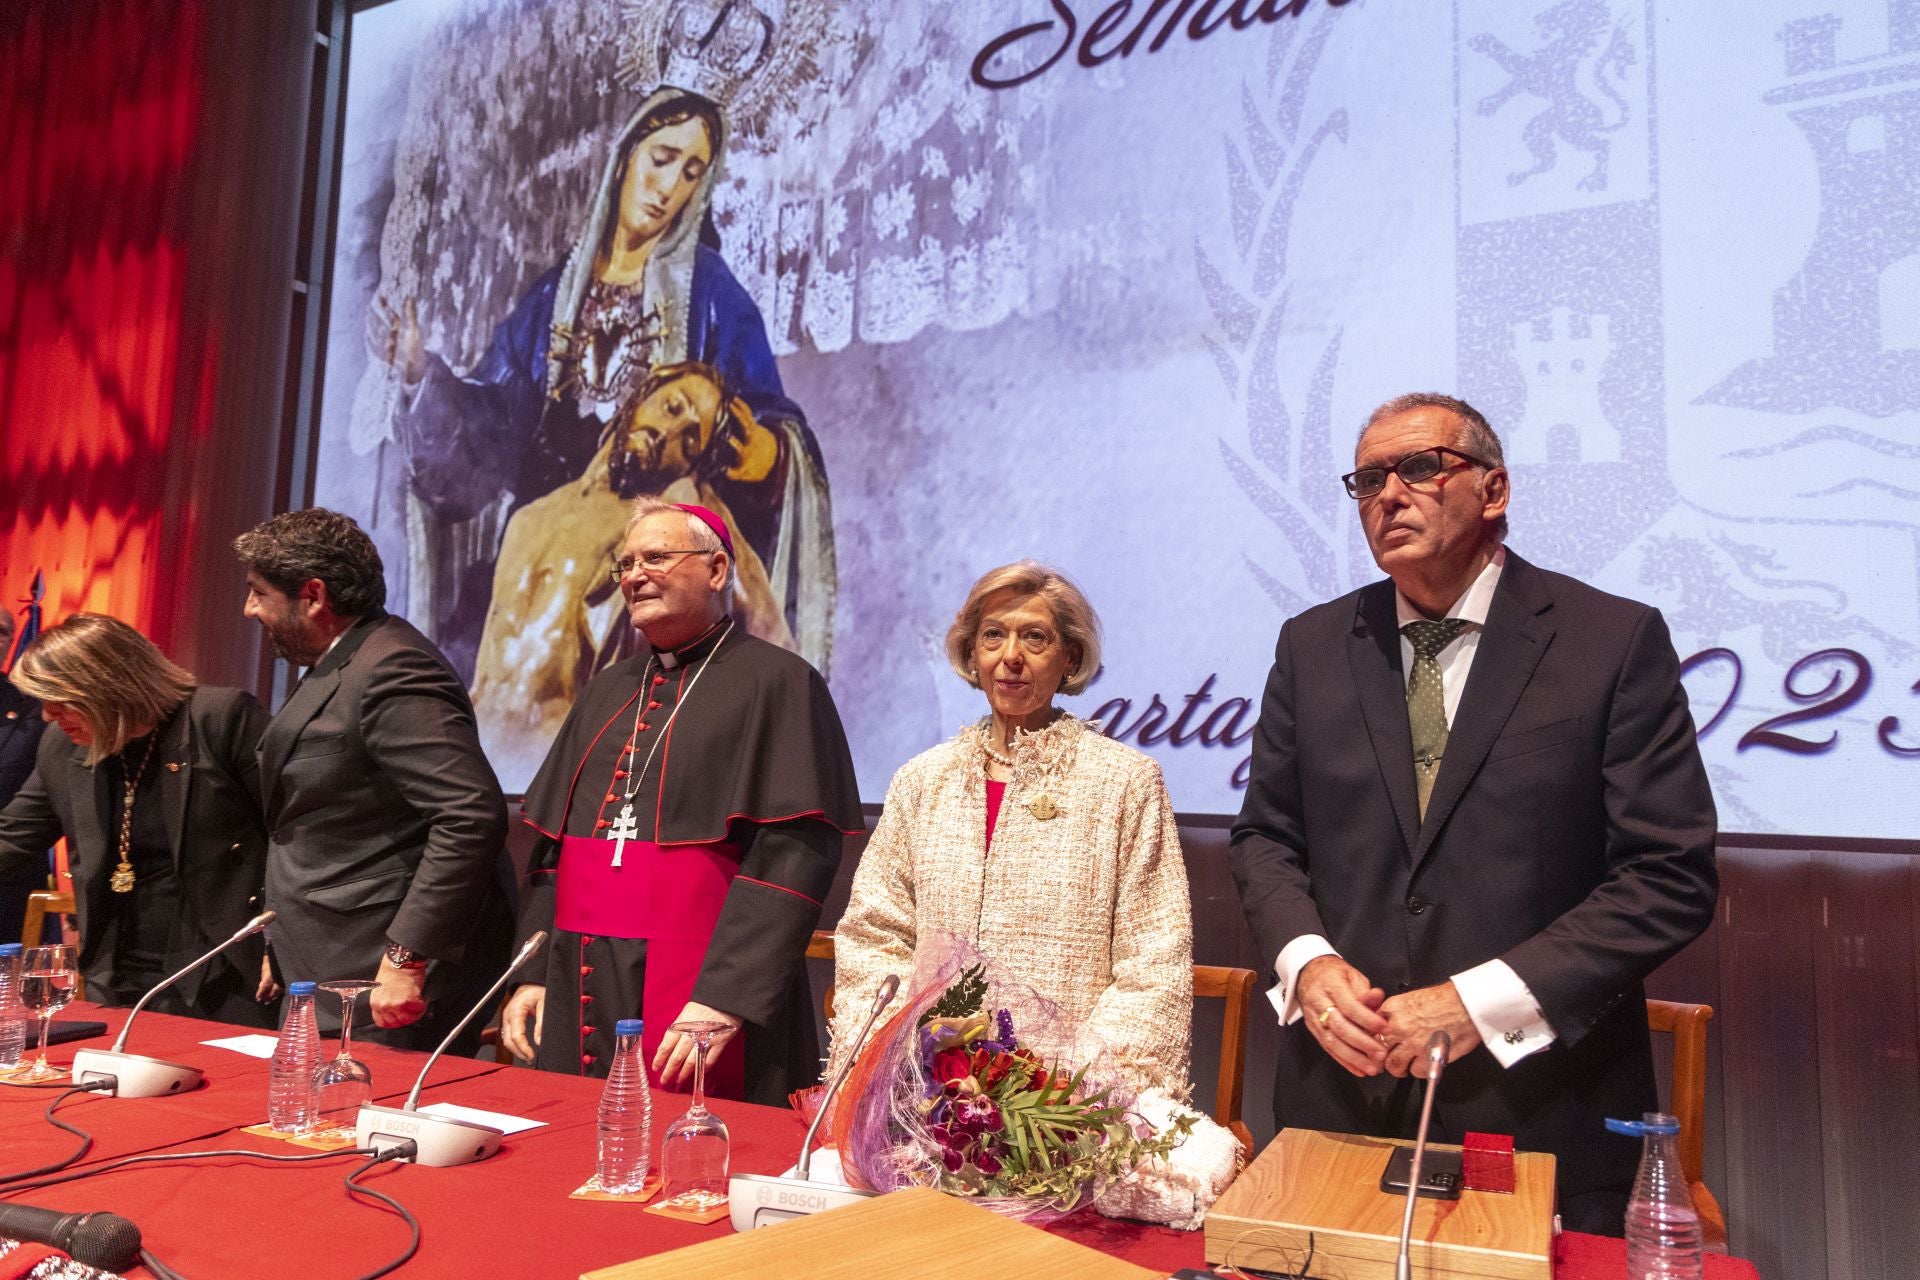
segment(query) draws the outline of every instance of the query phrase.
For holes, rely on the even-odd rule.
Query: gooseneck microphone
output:
[[[125,1218],[109,1212],[69,1213],[15,1204],[0,1204],[0,1235],[59,1249],[81,1264],[114,1272],[125,1271],[138,1261],[143,1239],[139,1227]]]
[[[1416,1200],[1418,1195],[1435,1093],[1450,1052],[1451,1040],[1446,1030],[1436,1030],[1429,1039],[1425,1052],[1427,1061],[1426,1088],[1411,1164],[1396,1263],[1396,1280],[1411,1280],[1410,1244]]]
[[[431,1167],[445,1167],[477,1161],[494,1153],[505,1135],[501,1130],[472,1122],[417,1112],[418,1099],[429,1071],[463,1030],[481,1013],[514,973],[547,940],[547,931],[538,931],[527,940],[513,960],[427,1059],[402,1108],[364,1105],[356,1117],[356,1145],[385,1151],[407,1140],[418,1146],[412,1162]]]
[[[856,1038],[853,1048],[846,1056],[841,1067],[822,1096],[819,1108],[805,1135],[795,1170],[796,1175],[803,1180],[808,1177],[814,1138],[839,1087],[849,1073],[878,1016],[895,995],[900,981],[898,975],[889,974],[882,982],[869,1013]]]
[[[72,1069],[72,1082],[77,1085],[112,1080],[112,1095],[125,1098],[145,1098],[181,1092],[197,1087],[204,1075],[200,1069],[160,1059],[123,1052],[135,1018],[156,995],[242,941],[266,928],[277,916],[269,909],[252,918],[230,937],[151,988],[133,1007],[110,1050],[82,1049],[75,1053]]]
[[[877,1195],[840,1183],[815,1182],[808,1178],[814,1138],[838,1090],[850,1072],[880,1013],[893,999],[901,982],[898,975],[887,975],[877,991],[871,1009],[841,1067],[822,1095],[818,1111],[807,1131],[794,1169],[779,1176],[736,1174],[729,1179],[730,1224],[738,1232],[849,1204]]]

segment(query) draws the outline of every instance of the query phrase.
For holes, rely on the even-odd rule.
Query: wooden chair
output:
[[[1223,999],[1224,1005],[1213,1119],[1233,1133],[1250,1155],[1255,1148],[1251,1133],[1241,1117],[1244,1066],[1250,1005],[1257,975],[1250,969],[1193,965],[1193,997]],[[830,931],[818,930],[812,934],[805,954],[810,959],[833,960],[835,939]],[[824,1014],[830,1022],[833,1015],[835,987],[830,983],[823,998]]]
[[[23,947],[40,946],[46,916],[50,914],[63,917],[63,936],[71,937],[76,931],[74,927],[75,899],[71,892],[39,891],[29,895],[24,916],[21,940]]]
[[[75,924],[76,900],[72,892],[39,891],[29,895],[24,915],[21,939],[23,947],[30,948],[41,944],[46,916],[50,914],[62,917],[63,936],[69,940],[77,940],[77,928]],[[85,999],[84,979],[76,977],[75,999]]]
[[[1195,964],[1193,968],[1193,993],[1195,998],[1218,998],[1224,1001],[1213,1119],[1234,1134],[1250,1157],[1255,1149],[1251,1132],[1241,1117],[1244,1069],[1250,1006],[1257,975],[1250,969]]]
[[[1710,1247],[1725,1248],[1726,1228],[1723,1210],[1703,1180],[1704,1120],[1706,1081],[1706,1031],[1714,1010],[1708,1005],[1650,999],[1646,1001],[1649,1030],[1673,1036],[1670,1110],[1679,1122],[1678,1148],[1681,1166],[1702,1225],[1703,1240]]]

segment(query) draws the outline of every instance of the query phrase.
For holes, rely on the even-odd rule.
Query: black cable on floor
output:
[[[358,1280],[375,1280],[396,1270],[407,1263],[418,1251],[421,1241],[421,1231],[417,1219],[396,1199],[382,1192],[355,1182],[359,1176],[384,1162],[413,1155],[417,1149],[410,1140],[389,1148],[355,1169],[346,1176],[344,1184],[349,1193],[375,1198],[389,1207],[405,1221],[411,1233],[411,1240],[405,1251],[392,1261],[358,1278]]]
[[[116,1081],[104,1080],[91,1082],[66,1089],[50,1101],[43,1114],[46,1120],[55,1127],[68,1131],[81,1139],[80,1145],[66,1157],[51,1164],[6,1175],[0,1175],[0,1186],[67,1168],[83,1157],[92,1148],[93,1140],[89,1133],[54,1116],[55,1109],[64,1101],[78,1094],[92,1092],[111,1092],[116,1086]]]

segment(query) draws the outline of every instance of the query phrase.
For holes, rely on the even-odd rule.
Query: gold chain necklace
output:
[[[130,893],[134,887],[135,875],[130,859],[131,847],[131,826],[136,792],[145,772],[157,749],[157,731],[151,738],[138,768],[125,783],[119,837],[119,862],[110,879],[110,889],[116,893]],[[123,773],[126,766],[123,757]]]

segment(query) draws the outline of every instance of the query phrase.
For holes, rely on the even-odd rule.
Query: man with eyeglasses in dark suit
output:
[[[1434,1140],[1459,1142],[1467,1130],[1513,1135],[1518,1148],[1556,1154],[1561,1215],[1569,1228],[1620,1234],[1639,1146],[1604,1132],[1603,1119],[1658,1109],[1641,980],[1707,927],[1716,904],[1715,811],[1671,641],[1658,611],[1534,566],[1504,546],[1510,482],[1497,436],[1470,404],[1424,392],[1391,400],[1370,416],[1346,482],[1374,557],[1389,579],[1297,615],[1282,627],[1255,737],[1249,788],[1233,833],[1231,861],[1251,930],[1279,980],[1270,995],[1286,1025],[1275,1082],[1278,1125],[1410,1138],[1418,1119],[1425,1046],[1436,1029],[1451,1036],[1451,1060],[1434,1107]]]

